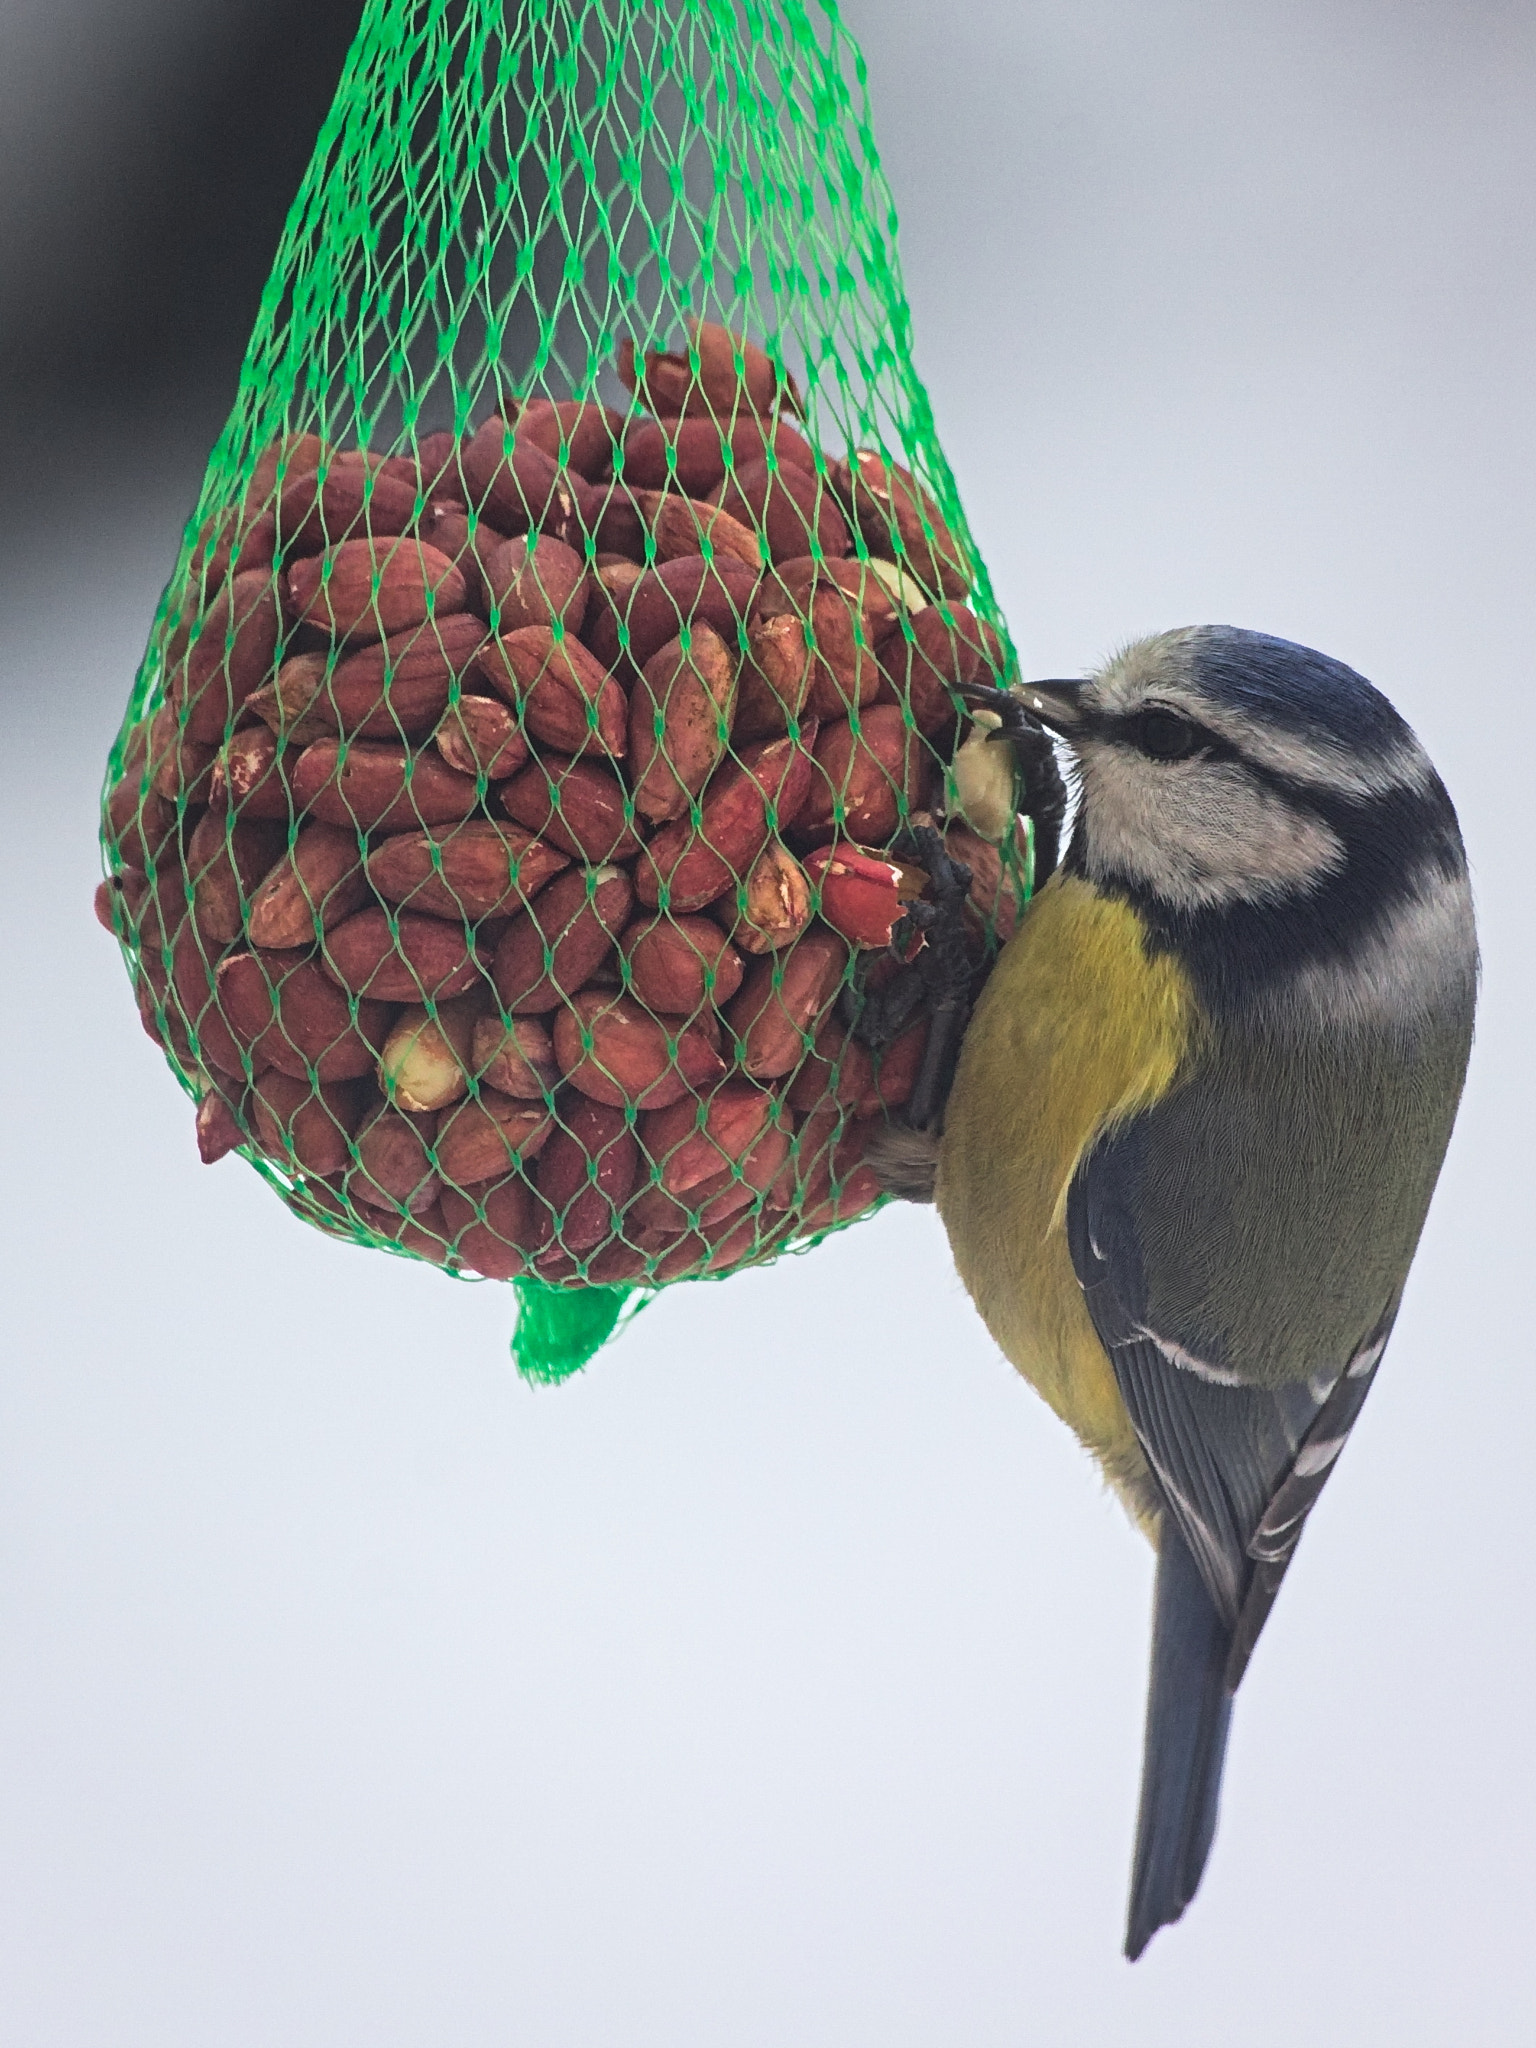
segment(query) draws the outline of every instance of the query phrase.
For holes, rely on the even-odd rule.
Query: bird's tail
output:
[[[1141,1795],[1125,1950],[1128,1959],[1136,1960],[1159,1927],[1177,1921],[1197,1890],[1213,1837],[1232,1700],[1223,1678],[1232,1635],[1217,1613],[1184,1540],[1171,1517],[1165,1513],[1156,1578],[1155,1609]]]

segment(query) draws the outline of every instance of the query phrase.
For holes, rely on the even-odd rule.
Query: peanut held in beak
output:
[[[977,835],[995,846],[1005,840],[1013,829],[1016,811],[1016,766],[1012,749],[1005,744],[993,744],[992,735],[1002,723],[994,712],[972,712],[973,729],[957,751],[946,773],[946,815],[969,826]]]

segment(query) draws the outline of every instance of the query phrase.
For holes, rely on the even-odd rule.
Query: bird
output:
[[[1453,804],[1424,747],[1385,696],[1343,662],[1271,634],[1208,624],[1140,638],[1088,676],[966,691],[1024,745],[1046,730],[1064,748],[1077,806],[1066,851],[999,956],[964,1029],[938,1132],[912,1132],[892,1178],[911,1196],[926,1176],[963,1282],[999,1348],[1087,1447],[1157,1554],[1143,1770],[1124,1945],[1132,1961],[1194,1898],[1212,1842],[1233,1699],[1314,1504],[1376,1379],[1450,1135],[1470,1052],[1479,967],[1466,853]]]

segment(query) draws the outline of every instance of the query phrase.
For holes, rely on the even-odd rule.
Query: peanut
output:
[[[350,1137],[358,1118],[358,1091],[356,1082],[329,1083],[316,1087],[273,1068],[258,1077],[251,1090],[252,1111],[261,1148],[270,1158],[321,1177],[342,1172],[351,1160]]]
[[[744,970],[741,958],[717,923],[705,916],[656,916],[631,926],[622,936],[621,949],[628,965],[629,984],[635,996],[648,1009],[666,1015],[690,1016],[711,1005],[724,1005],[738,989]]]
[[[671,640],[648,661],[633,691],[629,709],[629,756],[635,808],[654,822],[677,817],[703,787],[724,754],[729,736],[736,664],[732,653],[712,626],[700,624],[690,629],[686,648],[680,639]]]
[[[734,944],[745,953],[762,954],[790,944],[810,925],[814,908],[812,889],[805,871],[789,850],[777,841],[770,841],[733,892],[724,893],[711,908],[730,932]]]
[[[698,1022],[670,1028],[629,997],[595,989],[577,995],[556,1014],[553,1037],[556,1057],[563,1076],[588,1097],[613,1106],[663,1107],[691,1091],[704,1090],[725,1076],[725,1065],[711,1039]]]
[[[818,772],[795,823],[797,839],[810,846],[837,833],[867,845],[891,839],[902,819],[924,803],[932,760],[919,734],[907,726],[902,710],[894,705],[874,705],[861,713],[857,733],[846,720],[822,727],[814,747]]]
[[[367,860],[367,878],[380,896],[415,912],[461,924],[506,915],[527,904],[568,861],[569,856],[514,827],[476,819],[459,824],[441,825],[390,837],[374,848]]]
[[[746,748],[738,762],[725,764],[704,791],[699,826],[682,817],[664,826],[644,851],[636,869],[636,894],[649,907],[665,907],[681,912],[700,909],[728,888],[754,862],[775,827],[795,823],[811,795],[813,764],[804,744],[787,738]]]
[[[750,967],[742,987],[727,1011],[727,1022],[739,1044],[739,1063],[744,1073],[755,1079],[773,1079],[791,1073],[811,1046],[814,1033],[835,998],[848,967],[848,949],[843,940],[831,932],[811,931],[782,951],[763,956]]]
[[[534,1207],[528,1184],[516,1173],[466,1186],[445,1185],[440,1200],[445,1229],[455,1245],[458,1259],[468,1269],[490,1279],[508,1281],[527,1270],[527,1255],[522,1248],[530,1241]]]
[[[508,815],[544,841],[591,865],[629,861],[639,850],[640,842],[633,825],[633,806],[614,771],[592,760],[569,760],[547,753],[498,788],[498,799]]]
[[[410,911],[393,913],[372,905],[340,923],[327,935],[323,971],[340,988],[357,995],[387,1002],[439,1001],[468,991],[483,975],[462,924]]]
[[[460,773],[493,781],[510,778],[528,761],[529,749],[521,727],[507,706],[497,698],[474,694],[465,695],[447,712],[433,737],[435,745],[449,767]]]
[[[345,742],[327,739],[312,742],[298,757],[290,773],[294,805],[329,824],[385,834],[468,819],[478,804],[476,780],[452,771],[434,750],[413,751],[378,741]]]
[[[576,868],[557,876],[507,928],[498,942],[492,973],[499,1000],[508,1013],[534,1013],[551,1010],[585,986],[593,972],[609,954],[627,919],[634,899],[631,878],[615,866]]]
[[[485,1085],[505,1095],[538,1100],[551,1095],[560,1077],[548,1028],[534,1016],[505,1017],[488,1013],[475,1022],[470,1065]]]
[[[305,946],[364,904],[369,893],[357,831],[312,820],[301,827],[290,851],[268,867],[252,897],[246,925],[253,946],[280,949]]]
[[[546,533],[503,541],[483,559],[486,592],[498,615],[497,630],[504,634],[525,627],[552,628],[558,620],[572,636],[580,631],[586,611],[589,588],[587,574],[580,556],[563,542]]]
[[[639,1173],[639,1145],[622,1109],[578,1096],[561,1107],[560,1118],[538,1160],[536,1180],[546,1213],[546,1228],[557,1244],[568,1253],[588,1252],[613,1234]]]
[[[398,1014],[380,1055],[378,1073],[380,1086],[387,1098],[403,1111],[439,1111],[468,1093],[472,1063],[472,1046],[475,1029],[485,1010],[484,993],[474,993],[434,1005],[435,1014],[419,1004],[407,1007]]]
[[[541,1103],[511,1098],[481,1083],[475,1094],[442,1113],[435,1148],[439,1168],[444,1180],[461,1188],[503,1176],[520,1160],[530,1160],[538,1154],[554,1130],[553,1114]]]
[[[479,652],[475,665],[488,682],[519,710],[526,729],[539,743],[571,755],[589,750],[618,760],[626,753],[628,714],[624,693],[588,649],[572,637],[557,640],[548,627],[527,626],[492,637]]]
[[[439,551],[420,541],[403,538],[395,540],[349,540],[321,555],[300,558],[291,564],[282,578],[285,609],[294,621],[319,628],[341,639],[379,640],[425,623],[426,619],[464,611],[466,600],[465,576]]]

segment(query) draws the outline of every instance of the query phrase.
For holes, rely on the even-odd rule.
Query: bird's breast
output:
[[[1137,912],[1078,877],[1059,873],[1042,892],[999,959],[969,1027],[949,1101],[938,1166],[937,1201],[962,1279],[999,1347],[1095,1454],[1141,1521],[1154,1512],[1146,1469],[1106,1355],[1093,1329],[1069,1254],[1066,1232],[1066,1196],[1079,1163],[1102,1131],[1165,1096],[1194,1048],[1200,1017],[1187,977],[1170,955],[1148,956]]]

